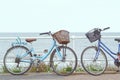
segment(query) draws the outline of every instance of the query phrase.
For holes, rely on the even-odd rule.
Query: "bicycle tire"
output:
[[[81,63],[83,67],[84,70],[91,75],[97,76],[103,74],[107,67],[108,63],[107,58],[103,51],[100,49],[100,54],[98,55],[98,59],[95,59],[96,54],[97,50],[97,47],[95,46],[90,46],[86,48],[85,48],[82,53],[81,56]]]
[[[73,51],[74,50],[69,47],[65,46],[60,46],[57,48],[61,51],[65,49],[66,50],[65,57],[64,59],[66,60],[60,60],[58,57],[56,49],[55,48],[51,55],[50,60],[50,65],[55,73],[58,75],[62,76],[66,76],[72,74],[75,70],[77,66],[77,58],[76,53]],[[65,53],[61,54],[62,55]]]
[[[4,65],[6,70],[10,73],[14,75],[21,75],[28,71],[31,67],[32,63],[20,62],[22,59],[26,60],[30,60],[31,62],[30,57],[33,55],[30,53],[23,58],[19,58],[16,56],[20,55],[18,56],[22,55],[28,51],[29,51],[28,48],[27,48],[23,46],[14,46],[10,48],[9,48],[6,53],[4,57]]]

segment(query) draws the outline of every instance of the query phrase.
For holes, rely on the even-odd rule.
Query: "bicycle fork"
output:
[[[60,50],[60,48],[57,49],[57,53],[61,61],[65,62],[66,58],[66,46],[62,49],[64,50]]]
[[[93,62],[95,62],[98,58],[100,52],[100,48],[99,50],[97,47],[95,48],[96,52]]]
[[[65,47],[62,52],[63,54],[62,61],[65,62],[66,58],[66,47]]]

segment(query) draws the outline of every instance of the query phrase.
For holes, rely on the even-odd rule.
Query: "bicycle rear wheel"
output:
[[[14,75],[18,75],[23,74],[29,70],[32,64],[31,61],[30,57],[32,56],[31,53],[27,54],[26,53],[29,51],[26,47],[22,46],[14,46],[10,48],[9,48],[6,53],[4,57],[4,65],[6,70],[10,73]],[[23,57],[20,57],[24,55],[25,54],[27,55]]]
[[[50,62],[51,67],[52,67],[54,72],[59,75],[64,76],[65,76],[69,75],[73,73],[77,66],[77,57],[75,53],[70,47],[64,46],[59,46],[58,48],[60,53],[61,53],[60,55],[56,50],[56,48],[51,55]],[[61,55],[62,59],[61,61],[60,56]]]
[[[96,76],[101,74],[105,72],[103,71],[105,71],[108,64],[106,55],[104,53],[101,49],[98,55],[97,52],[97,47],[93,46],[91,46],[86,48],[85,48],[82,53],[81,56],[81,63],[85,71],[92,75]]]

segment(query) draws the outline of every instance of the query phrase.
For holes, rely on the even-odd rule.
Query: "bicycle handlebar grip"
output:
[[[105,28],[102,30],[106,30],[111,28],[109,27]]]
[[[51,31],[48,32],[40,33],[40,35],[48,34],[49,36],[50,32]]]

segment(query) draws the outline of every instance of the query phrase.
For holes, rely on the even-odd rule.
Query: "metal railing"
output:
[[[70,40],[71,42],[67,45],[69,46],[74,49],[74,50],[76,53],[78,58],[78,62],[80,62],[80,56],[84,48],[91,45],[96,45],[96,42],[92,43],[90,43],[88,39],[84,36],[70,36]],[[0,66],[3,65],[3,59],[5,54],[7,50],[7,49],[11,47],[11,43],[14,42],[17,37],[0,37],[0,46],[1,44],[0,50],[1,54],[0,52]],[[37,41],[35,42],[33,42],[33,46],[38,49],[42,48],[41,49],[41,50],[46,49],[46,45],[47,47],[49,43],[49,41],[46,41],[52,38],[50,37],[20,37],[22,40],[23,41],[27,38],[37,38]],[[117,47],[118,43],[114,41],[114,38],[119,38],[120,36],[102,36],[102,39],[105,39],[103,40],[110,48],[111,49],[117,52]],[[108,59],[111,63],[112,60],[108,55]],[[42,45],[43,46],[40,45],[41,43]],[[49,59],[46,60],[49,61]],[[44,43],[44,47],[43,45]]]

